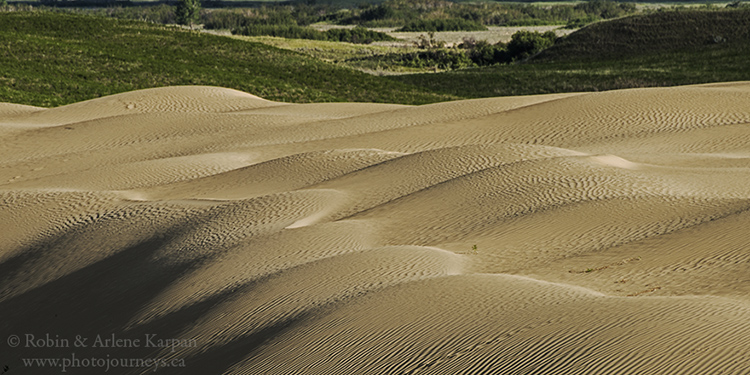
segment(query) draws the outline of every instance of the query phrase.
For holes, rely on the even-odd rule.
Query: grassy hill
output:
[[[295,53],[256,43],[138,22],[50,12],[0,13],[0,101],[50,107],[136,89],[174,85],[209,85],[233,88],[274,100],[293,102],[355,101],[408,103],[415,104],[448,100],[455,97],[432,93],[405,83],[395,82],[329,64]]]
[[[482,97],[506,95],[520,95],[559,92],[595,91],[639,87],[668,86],[727,81],[750,80],[750,9],[726,11],[687,11],[658,13],[634,16],[593,24],[560,40],[551,48],[526,63],[454,71],[436,74],[425,74],[391,77],[396,82],[414,84],[436,92],[465,97]]]
[[[750,8],[735,10],[711,11],[682,11],[662,12],[646,15],[638,15],[607,22],[594,23],[568,36],[536,57],[535,61],[571,61],[575,60],[586,61],[617,58],[628,58],[634,55],[641,56],[681,51],[696,52],[741,47],[750,43]]]

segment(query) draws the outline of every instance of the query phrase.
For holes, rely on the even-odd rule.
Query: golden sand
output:
[[[61,373],[61,368],[24,363],[23,358],[92,358],[88,365],[69,363],[67,373],[105,373],[94,358],[159,358],[149,366],[112,366],[111,373],[223,374],[750,374],[750,82],[470,100],[419,106],[350,103],[292,104],[274,102],[233,90],[209,87],[171,87],[130,92],[51,109],[0,103],[0,283],[0,339],[8,341],[0,353],[0,365],[20,373]],[[90,346],[103,337],[114,337],[108,345]],[[88,339],[88,346],[74,347],[75,337]]]

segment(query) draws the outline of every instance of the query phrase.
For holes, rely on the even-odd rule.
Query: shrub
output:
[[[522,30],[513,34],[510,41],[507,46],[508,52],[514,60],[520,59],[524,59],[541,51],[552,46],[557,38],[555,32],[549,31],[542,33]]]
[[[423,34],[418,37],[418,41],[415,44],[417,48],[424,49],[442,48],[445,47],[445,42],[435,38],[435,32],[430,31],[427,36]]]
[[[181,0],[177,6],[175,10],[175,17],[178,24],[191,26],[198,21],[201,7],[200,0]]]
[[[467,56],[464,52],[450,49],[433,49],[424,51],[405,53],[390,53],[377,59],[390,64],[419,68],[434,68],[444,70],[453,70],[473,66],[473,62]]]
[[[551,31],[543,33],[524,31],[519,31],[512,35],[512,39],[507,45],[501,42],[493,45],[485,41],[477,41],[472,38],[466,39],[459,47],[467,50],[467,54],[470,60],[475,64],[479,66],[483,66],[504,63],[508,63],[517,60],[524,59],[541,51],[553,45],[557,37],[555,33]]]
[[[512,60],[504,43],[499,43],[492,45],[485,41],[478,41],[473,47],[469,49],[468,54],[469,58],[477,65],[482,66],[508,62]]]

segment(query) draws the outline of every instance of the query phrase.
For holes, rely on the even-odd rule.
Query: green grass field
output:
[[[207,85],[234,88],[273,100],[295,102],[359,101],[364,102],[388,102],[418,104],[454,99],[455,97],[438,94],[331,64],[300,54],[260,44],[225,37],[131,21],[47,12],[0,13],[0,102],[11,102],[50,107],[137,89],[174,85]]]
[[[665,86],[727,81],[750,80],[750,9],[720,12],[690,11],[655,13],[593,24],[559,41],[551,48],[526,63],[457,70],[441,73],[380,77],[362,73],[334,61],[391,52],[387,47],[349,45],[318,41],[314,46],[302,41],[274,40],[278,45],[298,52],[285,50],[235,37],[219,36],[139,22],[89,16],[47,12],[0,13],[0,101],[50,107],[137,89],[174,85],[207,85],[233,88],[274,100],[292,102],[354,101],[417,104],[466,98],[582,91],[594,91],[638,87]]]

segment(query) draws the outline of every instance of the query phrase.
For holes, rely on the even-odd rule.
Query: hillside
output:
[[[750,41],[750,8],[730,11],[698,11],[661,12],[645,15],[637,15],[606,22],[594,23],[562,39],[552,47],[540,54],[535,60],[540,61],[558,60],[562,61],[579,60],[599,60],[605,58],[629,58],[677,51],[696,52],[707,49],[714,50],[746,46]]]
[[[299,54],[256,43],[138,22],[77,15],[43,12],[21,12],[17,13],[0,13],[0,101],[51,107],[122,92],[145,88],[180,85],[208,85],[232,88],[256,94],[276,101],[295,102],[328,102],[332,101],[389,102],[416,104],[448,100],[449,96],[431,94],[407,84],[393,82],[352,70],[334,66]]]
[[[425,74],[391,77],[393,81],[417,85],[429,90],[462,97],[483,97],[564,92],[597,91],[642,87],[660,87],[702,83],[750,80],[747,57],[750,53],[750,10],[728,11],[688,11],[656,13],[597,23],[569,35],[535,58],[524,63],[454,71],[437,74]]]

